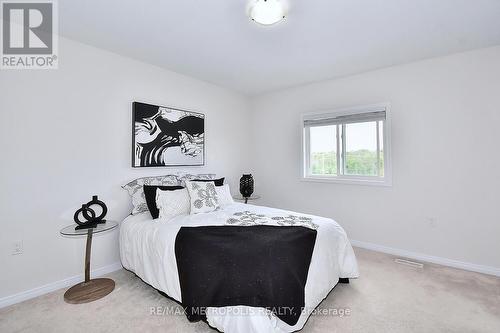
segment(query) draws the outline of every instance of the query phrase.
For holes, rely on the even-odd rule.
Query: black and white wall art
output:
[[[132,167],[141,167],[180,166],[204,166],[205,152],[204,114],[168,107],[159,106],[136,102],[133,102],[133,146]]]

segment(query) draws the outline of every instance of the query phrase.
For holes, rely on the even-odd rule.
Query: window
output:
[[[362,107],[328,113],[307,114],[302,119],[303,129],[303,179],[309,180],[367,184],[390,185],[390,123],[388,105],[376,105],[378,106]]]

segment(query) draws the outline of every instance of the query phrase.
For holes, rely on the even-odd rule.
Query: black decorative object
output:
[[[92,200],[85,204],[82,204],[82,207],[75,212],[74,216],[74,220],[78,225],[75,230],[81,229],[94,228],[99,224],[105,223],[107,221],[103,218],[107,215],[107,207],[104,202],[98,200],[98,195],[93,195]],[[96,205],[100,206],[102,211],[99,216],[96,216],[95,210],[90,207]],[[80,212],[85,220],[86,221],[80,221]]]
[[[93,221],[95,217],[95,213],[92,209],[88,208],[86,204],[82,204],[82,207],[75,212],[74,216],[74,220],[78,225],[75,229],[75,230],[87,228],[94,228],[97,224]],[[81,221],[79,217],[81,212],[85,220]],[[90,218],[85,217],[89,215],[90,213]],[[84,212],[88,213],[84,215],[83,212]]]
[[[245,198],[248,198],[253,194],[254,190],[254,180],[252,175],[250,174],[243,174],[243,175],[240,179],[240,191],[241,195]]]
[[[89,208],[94,205],[96,205],[100,206],[102,211],[101,214],[93,219],[98,223],[105,223],[104,217],[106,216],[107,212],[107,207],[104,202],[103,202],[99,200],[97,195],[95,195],[91,198],[93,199],[86,204],[88,208]],[[85,215],[85,211],[83,214],[84,214],[85,218],[90,219]]]
[[[134,102],[133,107],[132,137],[133,141],[132,154],[132,167],[188,166],[200,166],[204,165],[205,155],[204,141],[205,137],[204,124],[205,114],[173,108]]]

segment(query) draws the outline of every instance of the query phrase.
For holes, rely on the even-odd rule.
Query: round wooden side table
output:
[[[82,229],[75,230],[76,224],[71,225],[64,228],[60,231],[61,235],[73,237],[87,235],[85,258],[85,279],[84,281],[73,286],[66,291],[64,295],[64,300],[68,303],[75,304],[79,304],[91,302],[101,298],[107,295],[113,291],[116,283],[111,279],[107,278],[102,278],[90,279],[90,269],[91,247],[93,235],[111,230],[117,227],[118,223],[114,221],[107,220],[105,223],[99,224],[94,228]]]

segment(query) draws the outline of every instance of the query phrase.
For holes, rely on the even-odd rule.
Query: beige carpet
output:
[[[500,332],[500,278],[428,264],[422,270],[395,264],[392,256],[364,250],[356,249],[362,277],[348,285],[338,285],[320,305],[321,309],[349,309],[350,316],[335,316],[333,310],[327,315],[316,315],[310,318],[302,332],[496,332]],[[190,324],[183,315],[151,315],[151,307],[177,306],[175,302],[166,299],[129,272],[122,270],[109,275],[116,281],[116,289],[103,299],[83,305],[70,305],[63,301],[64,289],[24,302],[0,310],[0,332],[192,332],[216,332],[202,322]]]

